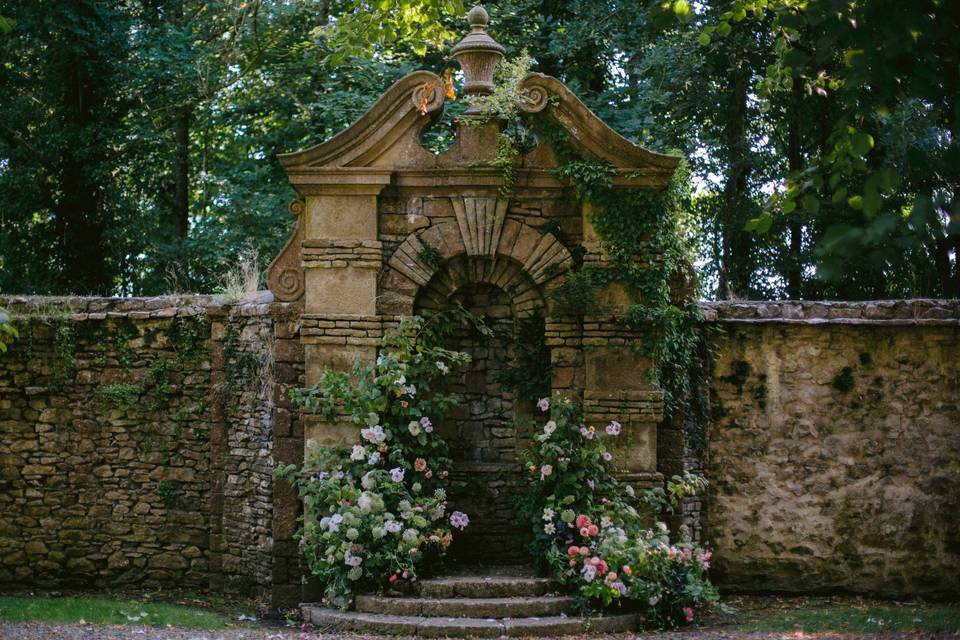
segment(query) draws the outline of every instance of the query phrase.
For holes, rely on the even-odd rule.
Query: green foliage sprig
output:
[[[498,332],[496,338],[507,347],[508,357],[500,363],[494,374],[493,381],[503,390],[513,394],[516,398],[529,401],[534,401],[549,394],[552,368],[549,349],[546,344],[544,332],[544,317],[539,313],[526,318],[518,318]]]
[[[11,323],[10,316],[8,312],[4,308],[0,307],[0,353],[5,353],[8,349],[8,344],[20,336],[15,326]]]
[[[129,409],[135,405],[142,391],[142,386],[130,383],[110,383],[102,386],[100,390],[100,396],[104,403],[115,409]]]
[[[522,80],[530,71],[533,59],[525,49],[515,59],[502,61],[497,67],[494,76],[494,89],[493,94],[471,98],[471,103],[480,107],[480,113],[462,117],[460,121],[469,126],[479,126],[496,121],[504,123],[504,128],[498,133],[496,154],[492,163],[500,172],[502,179],[500,190],[501,196],[507,197],[512,191],[516,181],[516,165],[521,154],[533,147],[534,140],[529,124],[523,116],[520,107],[524,99],[521,87]]]

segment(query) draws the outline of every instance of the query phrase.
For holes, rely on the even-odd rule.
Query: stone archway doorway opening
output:
[[[450,338],[446,347],[471,354],[471,362],[450,379],[443,390],[457,393],[462,400],[439,426],[438,431],[449,443],[453,464],[450,489],[452,504],[469,513],[472,524],[456,538],[450,554],[458,563],[472,565],[515,565],[529,562],[524,528],[517,521],[513,499],[524,489],[525,479],[520,467],[519,453],[526,446],[529,436],[522,427],[534,415],[535,399],[519,396],[506,388],[502,380],[507,363],[513,361],[515,346],[512,342],[520,322],[536,326],[543,332],[542,297],[537,286],[516,262],[504,257],[478,257],[460,256],[447,262],[420,292],[415,307],[417,311],[441,310],[457,304],[483,319],[494,334],[492,338],[473,329],[461,329]]]

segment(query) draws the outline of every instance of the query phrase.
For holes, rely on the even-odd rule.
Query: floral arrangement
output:
[[[324,584],[327,603],[348,607],[354,592],[373,591],[415,580],[421,570],[435,566],[453,540],[454,530],[464,530],[470,519],[464,512],[450,511],[445,486],[451,463],[445,441],[434,430],[434,425],[458,398],[431,389],[431,384],[471,358],[468,354],[447,350],[437,346],[455,322],[479,322],[465,314],[453,314],[403,318],[398,328],[387,333],[374,363],[355,362],[350,372],[326,370],[317,385],[305,393],[293,393],[295,401],[332,421],[344,418],[358,427],[358,441],[350,447],[325,448],[308,445],[303,466],[286,465],[275,472],[298,489],[308,515],[299,535],[306,561],[312,573]]]
[[[610,472],[614,456],[605,443],[621,435],[621,425],[614,420],[600,429],[584,424],[579,406],[569,399],[541,399],[537,405],[550,417],[532,439],[531,447],[523,453],[523,462],[531,478],[531,491],[519,500],[520,518],[532,524],[534,538],[531,549],[535,557],[542,559],[558,580],[577,589],[585,606],[617,607],[640,612],[650,625],[671,626],[693,622],[698,615],[718,600],[718,593],[706,576],[712,553],[689,542],[671,543],[667,526],[658,520],[649,528],[650,515],[674,508],[684,496],[703,490],[706,481],[696,476],[674,477],[666,486],[637,496],[631,486],[618,482]]]

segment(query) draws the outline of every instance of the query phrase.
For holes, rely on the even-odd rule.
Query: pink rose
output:
[[[683,610],[686,618],[686,622],[691,623],[694,619],[694,612],[692,608],[688,607],[684,607]]]

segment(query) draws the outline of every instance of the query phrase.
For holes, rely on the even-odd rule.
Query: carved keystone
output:
[[[469,197],[453,197],[452,203],[467,255],[474,256],[492,256],[496,254],[507,211],[508,200],[497,198]]]

